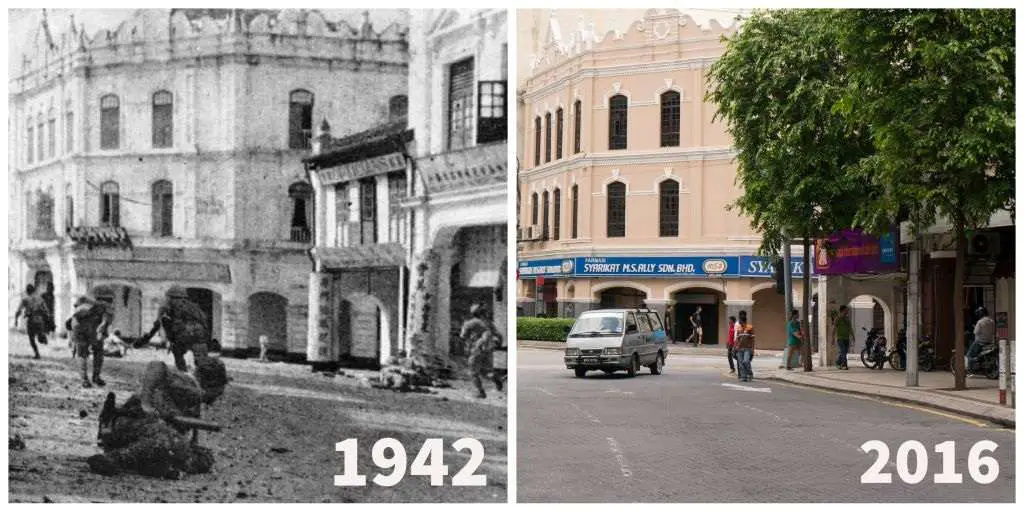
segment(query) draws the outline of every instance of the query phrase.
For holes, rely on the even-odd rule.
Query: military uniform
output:
[[[106,330],[113,321],[113,314],[111,305],[103,301],[82,297],[76,302],[75,311],[71,319],[72,335],[75,355],[80,359],[81,374],[83,381],[83,387],[90,387],[94,384],[101,386],[106,385],[101,376],[104,357],[103,341],[107,335]],[[93,358],[93,369],[91,382],[88,373],[88,358],[91,351]]]
[[[209,343],[210,334],[207,328],[207,316],[196,304],[188,300],[185,290],[176,286],[172,286],[159,310],[157,319],[154,323],[153,328],[147,336],[147,340],[162,328],[174,358],[176,368],[181,371],[186,371],[187,367],[184,356],[197,344],[205,345]]]
[[[92,456],[87,461],[91,470],[101,474],[117,474],[123,472],[132,472],[148,476],[176,479],[183,473],[195,474],[210,472],[215,460],[211,451],[188,438],[188,429],[178,425],[172,419],[176,417],[200,418],[201,402],[211,403],[219,395],[227,381],[222,362],[213,358],[205,358],[199,368],[206,387],[200,387],[199,381],[186,373],[173,370],[163,362],[153,361],[147,366],[142,392],[131,396],[122,407],[116,407],[114,395],[109,394],[99,419],[100,423],[98,440],[105,453]]]
[[[469,362],[474,385],[478,391],[478,396],[482,398],[486,397],[482,382],[482,378],[493,371],[493,353],[496,346],[501,346],[501,338],[493,322],[480,317],[483,315],[475,312],[476,316],[465,322],[462,327],[460,337],[470,342],[470,351]],[[501,379],[495,375],[493,379],[499,391],[502,387]]]

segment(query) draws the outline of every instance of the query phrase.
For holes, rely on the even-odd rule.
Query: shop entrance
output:
[[[702,289],[690,289],[672,294],[672,298],[674,302],[672,323],[674,327],[671,334],[674,342],[685,342],[694,331],[689,317],[700,307],[700,316],[703,329],[703,345],[715,345],[725,338],[721,328],[726,324],[720,313],[721,293],[715,290]],[[695,336],[691,341],[696,342]]]
[[[646,293],[638,289],[627,287],[616,287],[605,290],[600,293],[600,306],[602,309],[615,308],[633,308],[640,307],[646,299]]]

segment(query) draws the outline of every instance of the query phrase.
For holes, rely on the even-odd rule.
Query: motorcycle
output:
[[[934,370],[935,364],[935,353],[934,346],[930,338],[926,334],[918,341],[918,366],[919,370],[927,372]],[[899,336],[898,348],[889,352],[888,359],[889,363],[894,369],[905,370],[906,352],[907,341],[905,330],[901,329]]]
[[[867,329],[862,327],[862,331],[866,331],[866,340],[865,347],[861,352],[860,357],[863,365],[868,368],[882,369],[887,359],[887,355],[886,351],[887,345],[887,340],[882,334],[882,329],[878,328]]]
[[[965,356],[965,369],[968,374],[982,374],[989,379],[999,379],[999,351],[998,344],[992,344],[981,351],[972,363]],[[954,349],[951,356],[950,370],[955,374],[955,366],[952,361],[957,357],[955,349]]]

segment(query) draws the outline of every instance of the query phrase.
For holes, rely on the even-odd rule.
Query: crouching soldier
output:
[[[188,371],[184,355],[191,349],[195,355],[194,346],[199,345],[207,346],[210,334],[207,327],[207,316],[196,304],[189,300],[186,291],[182,288],[176,285],[167,290],[165,300],[159,308],[157,318],[150,332],[143,336],[136,348],[148,344],[150,339],[162,328],[165,338],[174,357],[175,365],[178,370],[183,372]]]
[[[463,324],[460,335],[461,339],[470,343],[470,353],[469,360],[474,385],[478,392],[478,398],[487,398],[483,387],[482,380],[488,373],[493,373],[493,352],[496,346],[501,347],[501,337],[496,327],[488,316],[486,307],[475,303],[470,310],[472,317]],[[499,392],[502,388],[502,379],[496,374],[491,376]]]
[[[112,295],[97,293],[96,299],[86,296],[81,297],[74,303],[75,311],[69,321],[72,333],[73,353],[80,361],[80,369],[83,387],[90,388],[93,384],[104,387],[105,383],[101,376],[104,357],[103,341],[107,335],[108,328],[113,321]],[[93,358],[93,368],[91,381],[88,372],[88,358],[91,351]]]
[[[195,376],[172,369],[165,363],[157,361],[149,362],[143,379],[141,392],[134,394],[120,407],[116,407],[114,393],[109,393],[99,418],[98,443],[105,453],[92,456],[87,460],[90,470],[99,474],[110,475],[128,472],[155,477],[177,479],[183,473],[196,474],[210,472],[214,462],[213,454],[209,449],[198,445],[194,429],[219,430],[219,426],[199,419],[202,404],[210,405],[221,396],[228,380],[223,362],[207,354],[204,347],[199,347],[193,354],[195,358]],[[193,428],[191,439],[187,432]]]

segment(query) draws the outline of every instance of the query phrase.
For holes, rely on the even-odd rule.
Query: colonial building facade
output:
[[[541,51],[532,58],[533,69],[522,90],[520,135],[518,309],[522,315],[573,316],[592,308],[645,304],[666,314],[676,340],[689,335],[688,315],[701,305],[706,343],[724,341],[727,316],[746,310],[758,327],[760,345],[766,348],[783,346],[784,298],[775,291],[771,262],[755,255],[761,240],[744,217],[727,207],[739,195],[733,147],[723,124],[713,122],[714,106],[704,101],[707,69],[725,49],[720,38],[735,31],[712,20],[703,27],[676,10],[652,10],[624,32],[610,32],[602,37],[581,20],[576,31],[558,30],[553,22]],[[798,256],[793,265],[796,276],[802,275],[805,264]],[[799,305],[798,288],[793,297]]]
[[[405,95],[408,59],[404,20],[380,30],[354,12],[350,23],[329,21],[318,11],[177,9],[139,11],[115,29],[90,36],[74,25],[61,34],[51,28],[64,23],[52,19],[38,29],[32,54],[26,55],[21,73],[10,81],[11,234],[11,297],[14,302],[26,283],[54,283],[57,321],[68,316],[74,297],[103,286],[115,289],[116,327],[126,336],[139,336],[153,322],[157,305],[170,284],[182,284],[209,315],[213,333],[229,352],[257,351],[259,335],[268,335],[272,351],[300,360],[306,355],[309,257],[313,223],[313,191],[301,161],[310,151],[314,119],[345,119],[333,129],[340,135],[360,131],[381,121],[396,98]]]
[[[466,356],[466,347],[455,341],[473,303],[488,304],[503,335],[506,329],[504,283],[506,278],[507,168],[507,16],[505,10],[411,10],[410,30],[407,120],[397,114],[369,130],[340,140],[323,131],[316,154],[306,160],[317,195],[317,227],[313,272],[309,277],[311,310],[307,359],[317,363],[381,363],[394,354],[419,350],[450,358]]]

